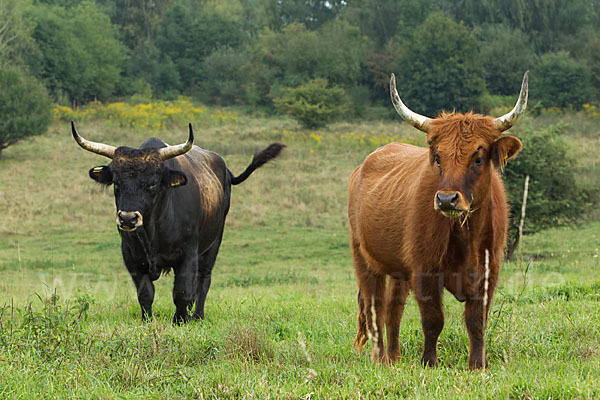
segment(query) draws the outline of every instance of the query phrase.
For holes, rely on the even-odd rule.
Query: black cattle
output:
[[[225,220],[230,204],[231,184],[236,185],[246,180],[253,171],[277,156],[285,146],[278,143],[272,144],[255,155],[251,163],[240,176],[234,177],[219,154],[193,146],[193,131],[190,123],[188,142],[175,146],[169,146],[159,139],[152,138],[143,143],[140,148],[118,147],[88,141],[80,136],[71,121],[73,137],[82,148],[112,159],[109,165],[91,168],[89,174],[92,179],[104,185],[114,184],[114,191],[116,206],[116,220],[122,240],[121,244],[123,259],[136,287],[143,320],[151,318],[155,290],[153,283],[163,272],[174,271],[173,299],[176,309],[173,320],[176,324],[191,319],[187,311],[196,303],[192,318],[204,318],[204,305],[211,281],[211,274],[221,242]]]

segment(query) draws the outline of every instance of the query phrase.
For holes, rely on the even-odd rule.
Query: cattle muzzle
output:
[[[469,209],[469,204],[461,193],[457,191],[438,191],[435,196],[434,203],[434,209],[446,216],[454,218],[462,216],[468,213]]]
[[[132,212],[119,210],[117,212],[117,216],[116,221],[119,229],[125,231],[134,231],[138,228],[143,225],[143,219],[141,213],[137,211]]]

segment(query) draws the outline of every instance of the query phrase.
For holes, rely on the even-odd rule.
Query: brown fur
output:
[[[474,114],[444,113],[434,120],[427,136],[430,150],[406,144],[392,143],[377,149],[351,174],[349,186],[349,214],[351,246],[359,288],[359,323],[355,346],[360,349],[366,342],[370,332],[381,332],[373,343],[373,353],[383,362],[393,361],[399,357],[398,332],[406,297],[412,288],[420,310],[425,340],[422,362],[426,365],[437,365],[436,343],[443,326],[442,296],[444,287],[460,301],[465,301],[465,320],[471,344],[469,366],[477,369],[485,365],[485,352],[483,342],[484,317],[487,313],[496,287],[506,236],[508,212],[501,177],[494,167],[515,156],[520,149],[520,142],[513,137],[501,137],[490,117]],[[465,219],[449,218],[434,208],[437,192],[459,194],[460,200],[457,209],[464,210]],[[487,248],[490,254],[489,302],[484,313],[483,300],[484,253]],[[387,331],[387,353],[384,348],[382,335],[384,323]],[[474,165],[476,158],[484,160],[479,166]],[[441,172],[436,163],[436,159],[441,164]]]

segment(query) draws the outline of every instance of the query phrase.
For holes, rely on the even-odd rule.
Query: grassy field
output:
[[[410,297],[400,329],[402,361],[391,367],[371,364],[368,352],[356,354],[351,347],[356,330],[356,285],[348,244],[345,208],[348,175],[371,150],[394,139],[421,145],[426,141],[417,131],[399,123],[338,124],[321,131],[300,131],[292,120],[241,117],[219,126],[196,126],[196,144],[221,153],[234,173],[240,174],[254,152],[275,140],[289,145],[282,158],[256,172],[247,182],[233,189],[232,206],[206,307],[206,320],[177,327],[170,323],[174,307],[171,299],[172,275],[158,280],[154,322],[141,324],[134,287],[122,263],[111,189],[103,189],[87,177],[88,169],[107,160],[79,149],[71,137],[67,123],[55,123],[47,134],[6,149],[0,162],[0,398],[192,398],[203,399],[216,398],[357,398],[495,398],[530,399],[600,398],[600,223],[596,217],[580,227],[556,229],[525,237],[518,261],[504,264],[486,338],[490,371],[468,371],[468,340],[462,317],[462,305],[446,295],[446,323],[438,345],[440,367],[426,370],[419,363],[423,341],[417,305]],[[567,120],[571,153],[577,156],[582,182],[598,183],[600,136],[597,122],[577,116],[526,118],[521,124],[526,128]],[[90,140],[138,146],[148,136],[158,136],[173,144],[186,139],[186,125],[166,131],[143,132],[87,121],[78,125],[79,132]]]

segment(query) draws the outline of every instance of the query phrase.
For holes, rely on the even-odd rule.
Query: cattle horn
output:
[[[517,121],[521,118],[525,111],[527,105],[528,95],[528,71],[526,71],[524,75],[521,89],[519,97],[516,104],[512,110],[508,113],[500,117],[494,119],[494,123],[498,130],[502,132],[510,128],[515,125]]]
[[[97,154],[105,156],[111,159],[114,157],[116,147],[101,143],[92,142],[85,139],[79,135],[75,127],[73,119],[71,121],[72,135],[78,144],[84,149]]]
[[[395,76],[392,72],[390,83],[390,93],[393,105],[398,113],[402,118],[404,120],[412,125],[416,128],[426,133],[429,131],[431,119],[422,115],[416,113],[412,111],[407,107],[403,103],[399,96],[396,87]]]
[[[161,160],[164,161],[175,157],[184,154],[192,148],[194,137],[193,132],[192,125],[193,124],[189,123],[189,135],[188,139],[185,143],[177,145],[169,146],[168,147],[159,149],[159,155]]]

